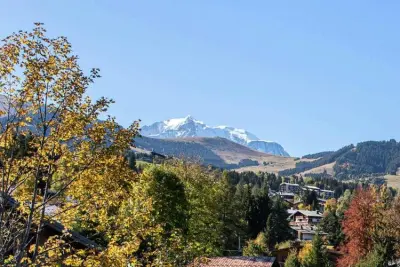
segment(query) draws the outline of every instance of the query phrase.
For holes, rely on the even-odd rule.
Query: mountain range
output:
[[[187,116],[184,118],[179,118],[156,122],[148,126],[143,126],[141,129],[141,134],[148,137],[161,139],[170,138],[204,137],[219,137],[224,138],[257,151],[269,154],[280,156],[289,157],[289,155],[281,145],[275,142],[262,140],[255,135],[245,130],[227,126],[216,126],[214,127],[207,125],[203,122],[195,119],[191,116]]]

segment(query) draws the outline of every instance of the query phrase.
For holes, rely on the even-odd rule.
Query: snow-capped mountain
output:
[[[143,126],[141,130],[141,135],[156,138],[172,138],[195,137],[222,137],[235,142],[241,144],[258,151],[270,154],[282,156],[290,156],[279,143],[261,140],[253,134],[245,130],[226,126],[220,126],[212,127],[207,125],[201,121],[196,120],[191,116],[184,117],[186,118],[171,119],[164,121],[154,123],[148,126]]]

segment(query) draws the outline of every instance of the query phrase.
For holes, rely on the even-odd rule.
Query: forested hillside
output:
[[[329,153],[323,152],[324,156],[314,161],[301,161],[296,163],[296,167],[295,168],[282,171],[279,172],[280,175],[286,176],[295,174],[303,172],[320,166],[334,162],[341,156],[348,151],[354,148],[353,144],[348,146],[344,147],[335,152],[331,153]]]
[[[295,168],[284,170],[279,172],[280,175],[285,176],[302,173],[302,172],[331,163],[335,163],[333,168],[336,178],[344,179],[364,176],[374,174],[396,174],[397,169],[400,167],[400,144],[393,139],[389,141],[370,141],[358,143],[357,146],[349,145],[342,148],[335,152],[323,152],[304,156],[303,158],[312,159],[317,159],[313,161],[298,161]]]
[[[302,159],[317,159],[323,157],[329,156],[331,154],[335,152],[333,151],[325,151],[321,152],[312,154],[308,154],[303,156]]]
[[[389,141],[380,141],[382,142],[373,141],[363,142],[358,144],[355,149],[349,150],[338,158],[334,167],[337,178],[345,178],[351,176],[358,176],[368,174],[396,174],[397,169],[400,165],[400,144],[393,139]]]

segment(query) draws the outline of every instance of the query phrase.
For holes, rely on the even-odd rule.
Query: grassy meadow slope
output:
[[[295,162],[294,158],[271,155],[256,151],[249,148],[226,139],[217,137],[215,138],[197,137],[162,139],[158,139],[146,137],[140,137],[135,139],[135,143],[138,149],[142,149],[176,157],[186,158],[206,164],[210,164],[218,167],[234,169],[258,163],[256,167],[263,167],[266,171],[273,172],[295,167]]]

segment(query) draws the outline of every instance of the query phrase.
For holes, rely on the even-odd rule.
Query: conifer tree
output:
[[[304,258],[302,266],[305,267],[320,267],[331,266],[331,265],[328,259],[326,250],[323,243],[321,236],[317,233],[314,237],[312,243],[312,247],[309,253]]]

